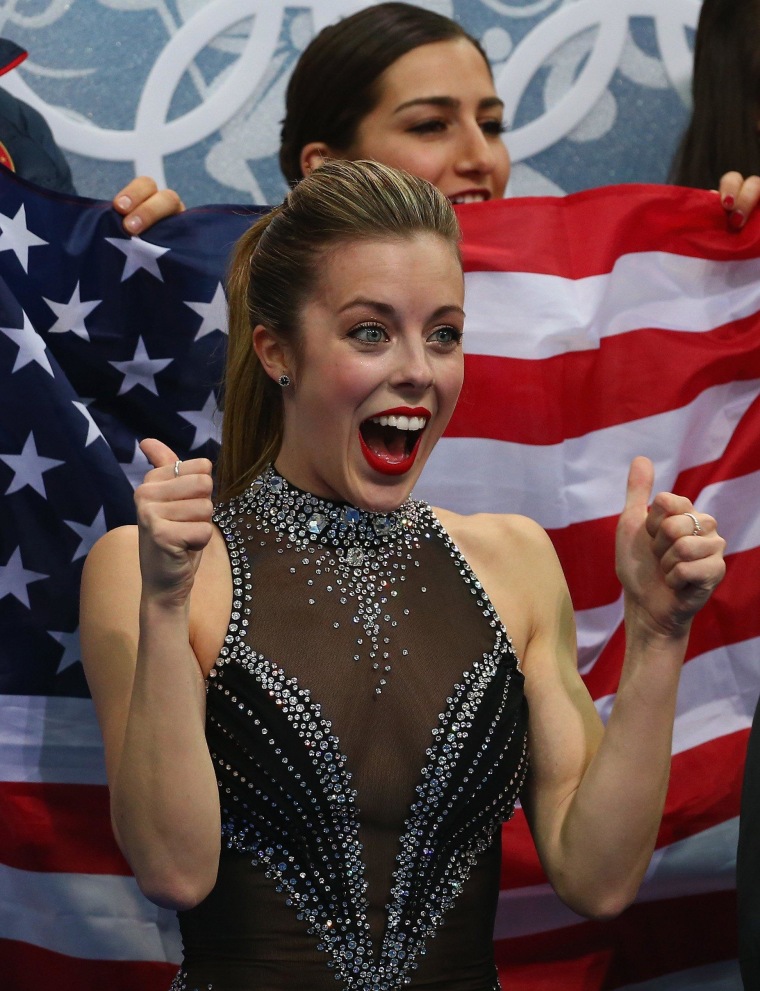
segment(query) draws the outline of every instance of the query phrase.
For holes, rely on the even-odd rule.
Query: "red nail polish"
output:
[[[744,213],[738,210],[735,210],[729,215],[728,220],[729,227],[735,230],[739,230],[744,226],[746,219]]]
[[[730,211],[734,209],[735,201],[734,197],[731,195],[726,195],[723,200],[723,207]]]

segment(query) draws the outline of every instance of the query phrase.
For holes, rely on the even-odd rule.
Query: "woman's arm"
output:
[[[618,572],[625,589],[626,650],[619,689],[606,730],[577,670],[573,609],[564,577],[549,538],[538,525],[519,517],[476,518],[456,542],[479,575],[495,607],[507,624],[521,658],[529,707],[530,770],[523,803],[544,870],[560,897],[578,913],[604,919],[618,914],[633,900],[649,863],[657,835],[668,783],[676,694],[691,618],[723,575],[723,544],[710,517],[698,515],[704,534],[692,537],[693,521],[682,513],[694,511],[688,499],[661,493],[647,509],[654,471],[647,459],[636,459],[632,465],[626,506],[618,525],[617,550]]]
[[[156,467],[135,494],[139,525],[110,532],[95,545],[86,562],[82,586],[81,627],[83,659],[104,739],[114,833],[144,893],[156,903],[176,908],[189,907],[204,898],[215,882],[220,844],[220,815],[216,781],[204,733],[205,703],[204,668],[213,662],[193,651],[190,594],[193,587],[201,602],[221,600],[214,566],[220,556],[215,543],[200,557],[212,539],[210,463],[200,460],[183,463],[180,477],[175,477],[173,452],[154,441],[142,447]]]
[[[532,769],[526,807],[542,862],[559,895],[578,912],[598,917],[615,916],[633,900],[649,863],[657,835],[668,784],[676,694],[692,618],[724,575],[723,542],[711,517],[699,516],[702,534],[693,536],[692,505],[685,498],[662,492],[647,509],[653,477],[652,464],[645,459],[636,459],[630,470],[626,507],[617,526],[617,569],[625,591],[626,648],[620,684],[608,724],[603,734],[590,700],[577,674],[569,597],[557,566],[555,576],[547,575],[547,587],[555,588],[546,620],[540,620],[526,650],[525,667],[530,709]],[[538,570],[553,567],[546,561]]]

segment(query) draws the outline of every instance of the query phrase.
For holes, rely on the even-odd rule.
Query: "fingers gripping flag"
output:
[[[424,473],[416,494],[461,512],[505,511],[529,514],[549,530],[566,571],[577,613],[581,671],[603,717],[610,711],[622,658],[622,601],[614,572],[613,537],[631,456],[645,453],[656,463],[656,488],[674,488],[719,518],[729,551],[728,576],[695,624],[679,697],[671,785],[656,853],[637,903],[612,924],[583,921],[561,905],[541,873],[521,812],[504,830],[504,867],[494,936],[503,987],[609,990],[643,983],[651,991],[736,980],[733,871],[741,774],[750,718],[760,688],[755,583],[760,551],[760,221],[729,235],[718,201],[708,193],[652,187],[618,187],[561,198],[506,201],[461,208],[466,279],[466,385],[455,416]],[[142,239],[127,239],[108,204],[51,195],[4,174],[0,186],[0,500],[0,823],[0,968],[15,991],[37,991],[41,987],[159,991],[169,985],[180,951],[174,920],[142,898],[112,840],[99,735],[82,673],[77,632],[77,592],[84,556],[101,533],[133,519],[132,490],[147,468],[137,440],[155,434],[183,456],[215,456],[219,435],[218,392],[225,342],[224,270],[231,246],[258,211],[220,207],[191,210]]]

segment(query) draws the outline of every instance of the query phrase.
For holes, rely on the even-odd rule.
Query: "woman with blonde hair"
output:
[[[602,919],[617,914],[633,899],[651,857],[667,785],[676,690],[691,620],[723,575],[723,543],[713,520],[677,494],[659,493],[649,505],[653,469],[647,458],[634,459],[617,537],[618,572],[625,590],[627,645],[620,689],[606,730],[577,672],[572,604],[550,540],[535,522],[514,515],[462,516],[412,499],[412,488],[455,407],[463,375],[464,291],[456,217],[446,197],[424,180],[372,162],[331,162],[308,176],[238,242],[229,278],[230,340],[224,399],[225,423],[214,503],[211,465],[202,458],[184,462],[156,439],[142,442],[153,467],[136,493],[138,525],[111,531],[94,546],[85,566],[82,594],[81,648],[105,743],[114,832],[145,895],[178,910],[186,955],[173,991],[284,991],[290,989],[493,991],[499,987],[491,946],[500,870],[500,826],[521,796],[544,868],[561,898],[577,911]]]

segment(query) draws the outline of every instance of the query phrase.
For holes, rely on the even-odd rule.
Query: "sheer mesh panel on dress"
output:
[[[521,678],[507,638],[478,583],[426,505],[412,502],[385,518],[317,500],[283,483],[270,492],[271,471],[260,486],[219,514],[235,574],[235,601],[228,643],[209,683],[207,736],[218,771],[225,843],[217,886],[205,903],[181,916],[188,980],[221,991],[279,991],[296,986],[307,988],[389,989],[404,986],[452,991],[491,991],[496,985],[491,939],[499,876],[499,823],[510,814],[525,771],[525,709]]]

